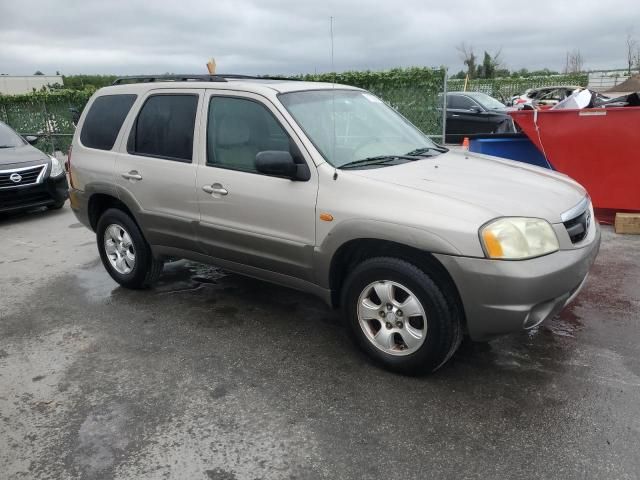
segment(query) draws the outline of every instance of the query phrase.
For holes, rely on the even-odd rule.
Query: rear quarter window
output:
[[[84,122],[81,133],[80,138],[81,143],[86,147],[104,150],[111,150],[113,146],[124,121],[137,96],[132,94],[123,94],[121,95],[107,95],[98,97],[92,104]]]

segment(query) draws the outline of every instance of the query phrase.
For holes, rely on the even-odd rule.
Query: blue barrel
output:
[[[522,162],[546,168],[554,169],[553,168],[542,153],[526,135],[519,133],[510,133],[506,134],[493,134],[475,135],[470,137],[469,147],[469,151]]]

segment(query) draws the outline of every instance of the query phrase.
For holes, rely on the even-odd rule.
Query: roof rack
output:
[[[224,77],[219,75],[201,74],[194,74],[196,75],[187,74],[181,75],[171,74],[165,75],[152,75],[130,76],[117,78],[113,83],[113,85],[118,85],[130,83],[142,83],[162,81],[197,81],[220,82],[226,82]]]
[[[240,74],[219,74],[220,77],[230,79],[243,79],[266,80],[271,80],[294,81],[300,81],[300,78],[295,78],[280,76],[271,76],[267,75],[261,76],[256,76]]]
[[[277,80],[290,81],[299,79],[293,78],[266,76],[254,76],[238,74],[168,74],[164,75],[152,75],[130,76],[117,78],[112,85],[120,85],[132,83],[143,83],[163,81],[181,81],[179,82],[190,81],[217,82],[227,82],[227,79],[242,79],[265,80]]]

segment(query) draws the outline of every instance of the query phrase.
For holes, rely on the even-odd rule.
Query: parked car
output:
[[[37,142],[37,137],[22,137],[4,123],[0,122],[0,212],[23,210],[38,207],[46,207],[50,209],[58,209],[62,207],[68,197],[68,186],[67,181],[62,163],[54,157],[45,154],[30,144]]]
[[[569,96],[577,90],[582,90],[584,87],[576,86],[547,86],[549,87],[534,88],[526,90],[522,95],[512,97],[512,105],[516,106],[528,104],[533,104],[537,106],[546,106],[550,107],[555,105]]]
[[[494,98],[484,93],[478,92],[448,92],[447,97],[446,136],[445,142],[450,143],[461,143],[464,138],[474,134],[493,133],[504,133],[515,132],[515,128],[506,106]]]
[[[183,258],[214,264],[226,269],[315,294],[335,308],[342,308],[353,339],[369,356],[388,368],[405,372],[430,372],[442,366],[456,350],[465,331],[475,340],[486,340],[502,334],[533,328],[559,312],[579,291],[599,249],[600,234],[586,190],[563,174],[523,164],[440,147],[377,97],[359,88],[320,83],[207,76],[186,81],[142,78],[142,83],[119,84],[96,91],[81,116],[69,160],[71,206],[80,221],[96,233],[98,250],[106,271],[123,287],[138,289],[151,286],[161,273],[166,258]]]

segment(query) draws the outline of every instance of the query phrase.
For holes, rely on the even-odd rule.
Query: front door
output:
[[[211,256],[256,268],[308,280],[312,279],[312,260],[315,241],[315,213],[318,184],[317,172],[314,165],[297,140],[294,133],[281,115],[269,100],[256,94],[208,91],[203,108],[203,122],[202,161],[198,167],[197,192],[200,210],[198,237],[202,247]],[[312,172],[309,181],[298,181],[262,174],[255,169],[255,158],[259,151],[288,150],[298,163],[306,162]]]
[[[474,101],[465,95],[459,94],[449,94],[447,98],[447,122],[446,127],[447,141],[452,142],[460,142],[463,138],[474,134],[487,132],[488,123],[483,109]]]
[[[128,135],[124,137],[121,152],[117,155],[115,168],[119,197],[136,210],[136,218],[140,223],[147,240],[153,245],[162,245],[187,250],[198,249],[195,224],[199,218],[196,194],[196,164],[193,147],[197,140],[196,119],[204,91],[173,89],[169,90],[152,90],[144,98],[138,99],[134,111],[140,111],[126,122]]]

